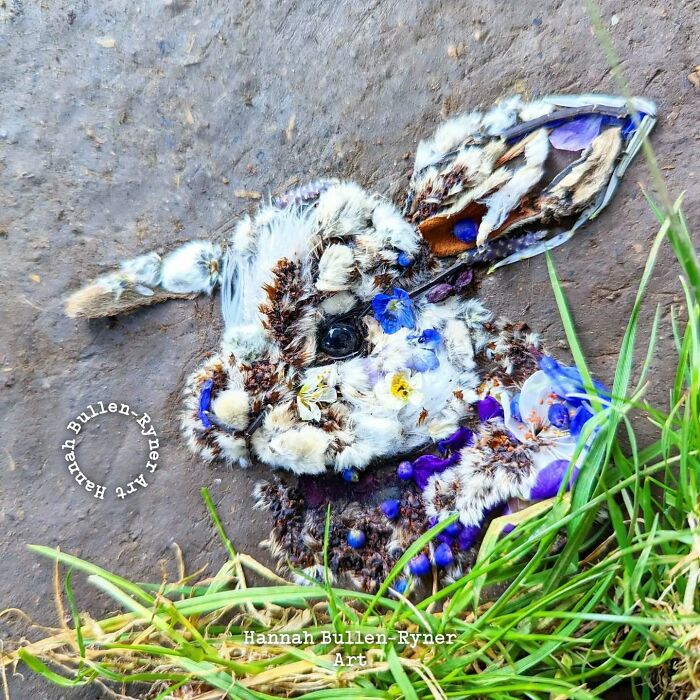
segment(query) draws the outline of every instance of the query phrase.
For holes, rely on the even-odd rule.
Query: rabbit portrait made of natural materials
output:
[[[240,219],[224,244],[195,240],[164,256],[151,252],[131,259],[68,298],[67,314],[82,317],[113,315],[169,298],[211,292],[220,286],[224,333],[220,349],[187,379],[181,426],[189,447],[204,460],[246,466],[254,460],[304,476],[338,472],[350,483],[375,464],[437,444],[440,454],[402,463],[400,478],[415,484],[423,523],[459,511],[462,533],[481,524],[493,509],[513,498],[543,498],[577,468],[569,463],[591,410],[576,370],[562,366],[538,348],[537,336],[525,327],[494,318],[473,294],[473,268],[515,262],[561,244],[606,206],[626,168],[655,122],[655,106],[646,100],[587,95],[547,97],[528,104],[518,97],[506,99],[486,113],[476,112],[447,121],[430,141],[420,143],[404,209],[350,181],[322,180],[288,193]],[[376,545],[397,549],[413,532],[400,534],[394,522]],[[311,570],[316,559],[290,555],[291,543],[279,554]],[[269,485],[258,497],[275,511],[275,489]],[[365,560],[344,566],[367,571]],[[277,547],[285,548],[278,532]]]

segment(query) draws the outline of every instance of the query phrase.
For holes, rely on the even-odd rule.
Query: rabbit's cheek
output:
[[[250,405],[248,394],[242,390],[228,389],[221,392],[212,402],[211,407],[214,414],[218,418],[224,423],[239,431],[245,430],[249,423]]]
[[[309,425],[304,425],[300,428],[287,431],[267,440],[256,437],[254,441],[254,449],[257,456],[266,463],[289,469],[295,473],[314,474],[323,473],[326,469],[326,455],[331,442],[332,436],[319,428]]]

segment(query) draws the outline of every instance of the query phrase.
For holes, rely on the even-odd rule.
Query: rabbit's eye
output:
[[[362,338],[357,328],[353,325],[349,323],[340,321],[335,321],[326,326],[321,335],[320,344],[323,351],[330,356],[334,358],[342,358],[354,354],[360,349],[362,342]]]

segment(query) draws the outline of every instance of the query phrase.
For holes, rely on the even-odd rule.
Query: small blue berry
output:
[[[451,537],[457,537],[461,532],[463,527],[459,521],[455,521],[457,522],[452,523],[445,528],[444,533]]]
[[[347,537],[347,542],[351,547],[355,549],[359,549],[363,547],[366,541],[366,537],[365,533],[357,529],[353,529],[348,532]]]
[[[562,403],[553,403],[548,410],[548,421],[555,427],[561,429],[568,429],[570,421],[568,409]]]
[[[343,479],[347,482],[356,482],[359,480],[359,476],[358,472],[354,469],[350,468],[343,469],[342,475]]]
[[[392,521],[398,517],[400,510],[400,505],[398,501],[393,499],[388,499],[383,502],[380,507],[385,516]]]
[[[403,578],[393,581],[393,588],[398,592],[402,594],[407,590],[408,584],[408,580]]]
[[[406,460],[398,464],[397,474],[400,480],[409,480],[413,477],[414,473],[414,468],[411,462]]]
[[[453,231],[454,236],[464,243],[471,243],[476,241],[478,234],[478,226],[476,222],[470,219],[466,219],[456,223],[454,226]]]
[[[450,545],[446,543],[442,543],[435,549],[433,558],[437,567],[442,568],[448,566],[453,562],[454,558]]]
[[[431,567],[428,557],[424,554],[420,554],[409,561],[409,569],[412,574],[416,576],[422,576],[428,573]]]
[[[402,267],[411,267],[414,263],[413,259],[406,251],[401,251],[398,256],[397,260],[398,264]]]

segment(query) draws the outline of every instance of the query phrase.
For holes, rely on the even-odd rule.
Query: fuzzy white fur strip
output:
[[[498,228],[504,223],[511,212],[518,207],[524,196],[532,190],[540,181],[544,174],[544,166],[549,150],[548,130],[541,128],[525,147],[525,156],[526,164],[515,171],[512,178],[499,190],[484,200],[488,210],[480,223],[477,240],[477,245],[482,246],[487,240],[490,233]]]
[[[167,291],[178,293],[202,292],[211,293],[219,281],[219,272],[222,253],[220,247],[207,241],[192,241],[173,251],[164,257],[162,263],[160,285]]]

